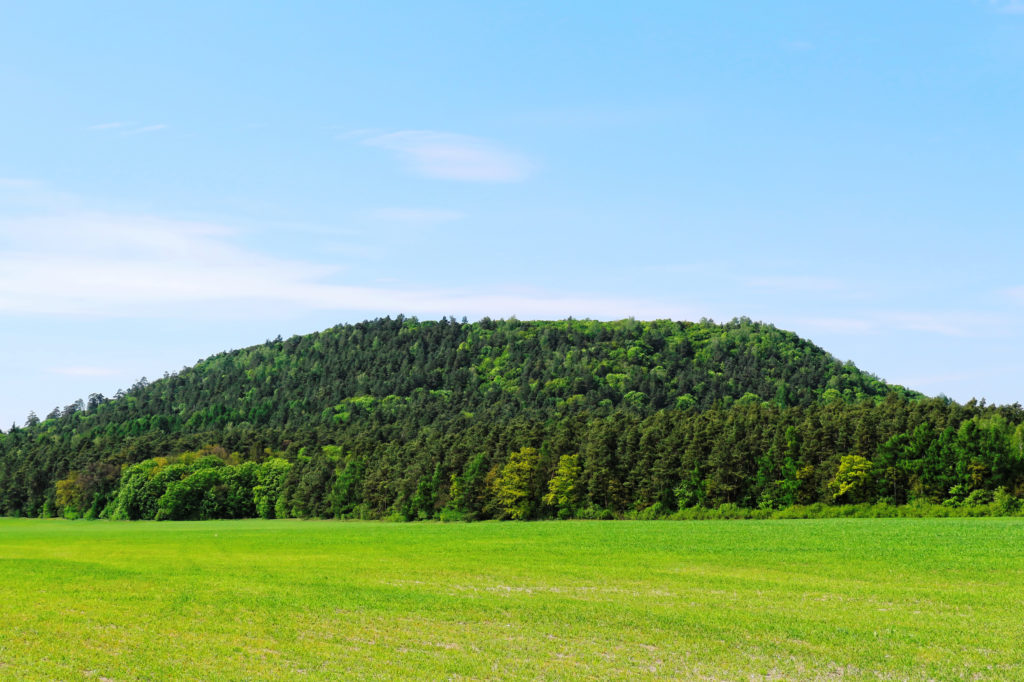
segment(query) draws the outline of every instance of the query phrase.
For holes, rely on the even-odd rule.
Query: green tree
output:
[[[257,514],[263,518],[275,518],[278,500],[283,488],[283,482],[292,468],[292,463],[280,457],[274,457],[267,460],[260,465],[257,472],[257,484],[253,488],[252,495]]]
[[[344,465],[339,467],[332,489],[330,499],[332,514],[338,518],[343,518],[353,513],[357,506],[363,503],[362,481],[366,465],[365,459],[350,452],[344,459]]]
[[[521,520],[533,517],[536,507],[536,494],[538,472],[539,454],[536,448],[525,447],[511,454],[494,483],[494,496],[502,513],[508,518]]]
[[[544,504],[554,508],[559,518],[572,518],[578,509],[582,498],[580,486],[580,478],[582,470],[579,461],[579,453],[560,456],[555,473],[548,483],[548,492],[543,498]]]
[[[222,470],[216,467],[202,467],[187,477],[169,482],[164,493],[159,499],[155,519],[160,520],[204,520],[224,517],[224,499],[226,495],[222,485]]]
[[[864,501],[865,496],[869,493],[871,488],[872,464],[868,459],[858,455],[848,455],[841,458],[840,465],[835,477],[829,487],[834,499],[838,502],[854,503]]]

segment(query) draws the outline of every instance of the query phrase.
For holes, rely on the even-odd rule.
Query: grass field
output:
[[[290,521],[242,521],[162,523],[0,519],[0,679],[254,679],[449,678],[902,679],[1024,679],[1024,519],[848,519],[726,522],[576,522],[459,524]]]

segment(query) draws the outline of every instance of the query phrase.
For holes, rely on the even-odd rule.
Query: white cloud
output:
[[[977,335],[978,330],[974,322],[978,320],[978,316],[972,316],[973,321],[957,314],[900,312],[898,313],[883,313],[879,315],[879,321],[884,325],[907,331],[916,331],[956,337],[971,337]]]
[[[39,183],[31,180],[15,178],[0,178],[0,188],[22,191],[27,191],[36,189],[39,187]]]
[[[706,262],[704,263],[674,264],[659,264],[642,266],[639,270],[642,272],[647,272],[663,274],[686,274],[705,273],[719,269],[722,267],[720,263]]]
[[[47,373],[76,377],[92,377],[113,376],[119,374],[119,370],[104,367],[82,366],[71,366],[69,367],[52,367],[47,369]]]
[[[842,283],[837,279],[811,276],[771,276],[747,279],[748,284],[753,287],[780,291],[801,292],[811,292],[834,291],[842,288]]]
[[[1006,14],[1024,14],[1024,0],[990,0],[990,4],[996,12]]]
[[[1024,286],[1018,286],[1005,289],[1000,293],[1019,303],[1024,303]]]
[[[408,208],[391,207],[375,209],[367,212],[367,217],[373,220],[387,222],[420,225],[427,225],[438,224],[458,220],[464,217],[463,213],[451,210],[424,208]]]
[[[224,238],[232,232],[220,226],[155,218],[96,214],[75,214],[63,216],[0,221],[0,234],[7,238],[7,248],[0,256],[0,311],[17,312],[151,314],[146,308],[172,302],[225,300],[272,295],[276,278],[298,284],[328,271],[305,263],[294,263],[242,250]]]
[[[920,332],[950,337],[969,338],[988,338],[1007,334],[1006,321],[1003,317],[972,312],[952,311],[929,312],[879,311],[856,316],[840,317],[806,317],[795,320],[799,328],[809,328],[832,333],[851,334],[871,334],[898,331]]]
[[[89,126],[88,130],[97,131],[117,131],[123,136],[129,136],[149,133],[161,131],[166,129],[170,126],[162,123],[143,125],[127,122],[108,122]]]
[[[394,152],[413,173],[429,178],[478,182],[515,182],[527,179],[532,167],[523,156],[503,148],[489,141],[473,137],[443,132],[410,130],[378,135],[362,139],[364,144]]]
[[[810,317],[796,320],[798,329],[807,328],[833,333],[848,334],[863,334],[872,333],[877,330],[877,323],[867,319],[848,317]]]
[[[66,208],[80,204],[78,199],[71,195],[55,191],[44,183],[35,180],[23,178],[0,178],[0,200],[3,208],[9,210],[17,207],[22,210],[29,209],[35,212],[42,211],[52,211],[59,207]]]
[[[811,42],[800,40],[792,40],[784,43],[784,47],[788,50],[796,52],[803,52],[815,49],[815,45]]]
[[[137,128],[124,132],[124,135],[134,135],[162,131],[169,127],[165,124],[154,124]]]
[[[360,286],[334,282],[340,268],[305,261],[286,259],[246,249],[236,244],[238,233],[223,226],[150,217],[92,213],[0,220],[0,235],[7,241],[0,255],[0,314],[96,315],[130,317],[242,313],[287,315],[302,310],[340,310],[387,314],[546,317],[660,317],[693,318],[701,312],[648,299],[552,294],[547,292],[467,289],[430,289],[414,286]]]
[[[364,141],[369,138],[387,134],[387,131],[380,129],[368,128],[348,130],[337,134],[337,139],[346,140],[359,140]]]

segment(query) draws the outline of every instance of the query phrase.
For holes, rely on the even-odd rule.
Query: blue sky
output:
[[[384,315],[546,318],[728,319],[743,315],[790,329],[891,382],[961,400],[1024,401],[1024,73],[1024,1],[967,0],[900,2],[510,2],[274,3],[0,2],[0,424],[6,426],[97,391],[109,395],[144,375],[153,379],[222,350]]]

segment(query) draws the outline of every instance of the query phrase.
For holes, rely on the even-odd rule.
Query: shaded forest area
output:
[[[661,517],[692,509],[780,509],[795,505],[929,502],[955,506],[999,503],[1010,510],[1024,491],[1024,412],[1020,405],[996,406],[929,398],[879,380],[789,332],[741,318],[722,325],[712,323],[566,320],[556,322],[419,320],[400,317],[343,326],[217,355],[150,384],[144,380],[110,399],[97,394],[0,434],[0,513],[8,515],[162,519],[268,517],[338,517],[428,519]]]

